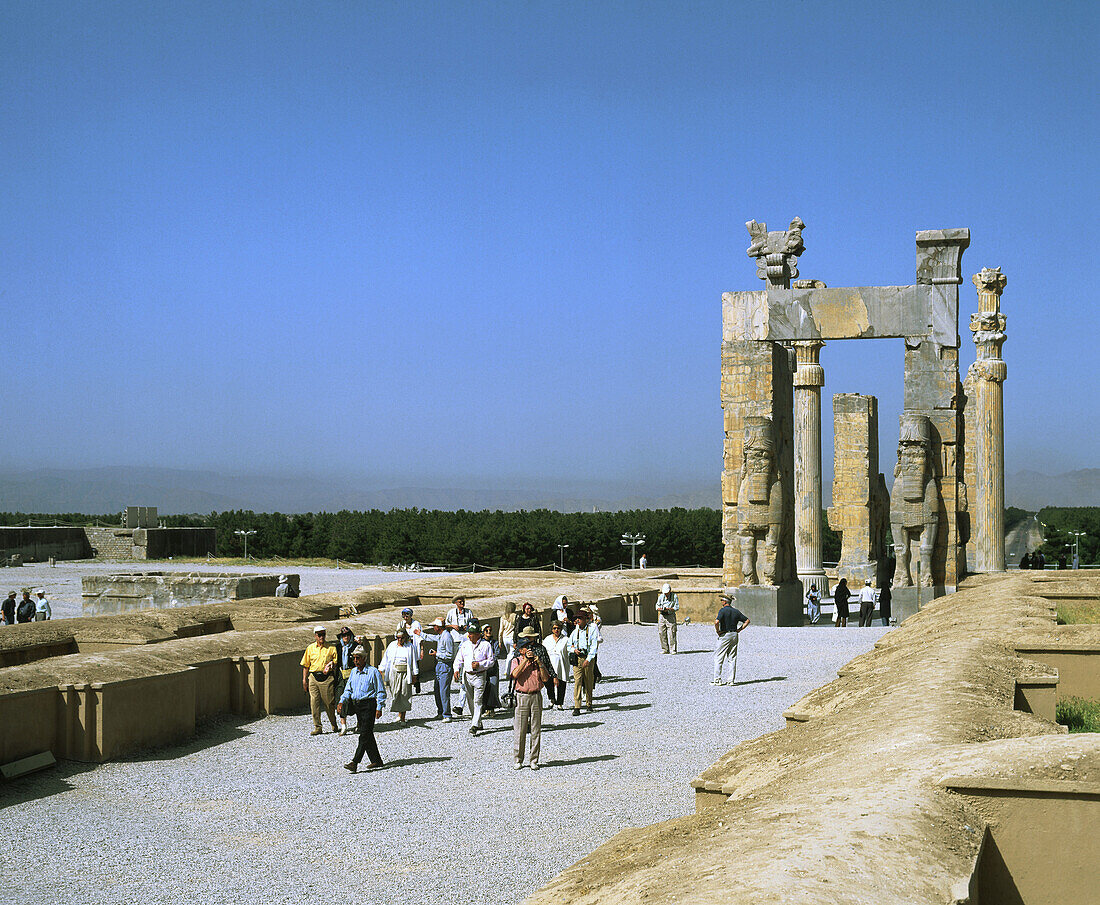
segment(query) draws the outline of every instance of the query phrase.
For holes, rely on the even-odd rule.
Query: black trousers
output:
[[[381,764],[382,760],[376,744],[374,729],[377,708],[376,699],[352,700],[352,709],[358,718],[359,742],[352,762],[357,765],[362,761],[364,754],[368,755],[370,764]]]
[[[546,686],[546,689],[550,704],[560,706],[564,704],[566,691],[569,686],[568,680],[562,680],[554,679],[552,683]]]

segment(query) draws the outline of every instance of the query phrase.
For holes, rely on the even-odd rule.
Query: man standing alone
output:
[[[677,612],[679,608],[678,596],[672,592],[671,585],[666,582],[662,587],[656,602],[659,637],[662,653],[667,654],[677,654]]]
[[[326,644],[326,628],[322,625],[317,625],[314,630],[315,642],[307,647],[301,662],[303,669],[303,689],[309,694],[314,727],[311,735],[318,735],[322,734],[321,717],[322,703],[328,716],[334,732],[338,732],[337,722],[334,704],[335,672],[337,657],[335,646]]]
[[[733,605],[734,595],[728,591],[721,594],[722,605],[715,621],[715,627],[718,637],[714,658],[714,677],[712,685],[735,685],[738,634],[751,623],[749,618]],[[729,679],[723,679],[727,661],[730,665]]]
[[[530,731],[530,769],[536,772],[539,768],[540,745],[541,739],[542,691],[552,677],[540,655],[537,632],[531,627],[526,627],[520,635],[529,642],[510,662],[509,672],[515,683],[514,746],[515,769],[522,769],[527,735]]]

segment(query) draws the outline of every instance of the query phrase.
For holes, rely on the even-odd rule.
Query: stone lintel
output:
[[[914,285],[904,286],[789,289],[769,289],[765,292],[732,292],[724,294],[723,341],[743,340],[795,341],[870,338],[932,338],[938,345],[957,346],[957,286]]]

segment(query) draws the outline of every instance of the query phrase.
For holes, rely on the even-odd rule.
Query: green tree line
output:
[[[624,532],[645,534],[645,544],[637,549],[639,557],[645,551],[652,566],[722,565],[721,518],[720,510],[675,508],[666,510],[636,510],[616,512],[565,513],[548,510],[518,511],[451,511],[407,509],[284,514],[241,510],[214,512],[208,516],[182,515],[161,517],[167,527],[215,527],[216,533],[219,556],[243,556],[245,542],[235,531],[256,531],[248,539],[249,554],[259,557],[324,558],[375,564],[412,563],[527,568],[561,562],[560,544],[566,544],[565,568],[588,571],[610,568],[631,559],[630,548],[619,543]],[[99,516],[69,513],[56,519],[69,524],[119,524],[119,515]],[[8,525],[49,523],[53,516],[19,513],[0,513],[0,519]]]
[[[1100,563],[1100,507],[1045,507],[1038,512],[1039,521],[1042,525],[1045,541],[1040,548],[1048,564],[1057,562],[1061,555],[1065,555],[1068,561],[1072,563],[1072,554],[1075,538],[1073,532],[1085,532],[1079,539],[1080,561],[1083,565]]]

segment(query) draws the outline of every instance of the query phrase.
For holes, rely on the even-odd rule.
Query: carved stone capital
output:
[[[958,284],[962,283],[961,270],[961,255],[970,243],[969,229],[964,228],[957,229],[929,230],[917,232],[916,237],[917,265],[916,274],[918,284]]]
[[[966,377],[992,382],[1001,383],[1007,378],[1007,364],[1000,358],[980,358],[970,365]]]
[[[1003,291],[1007,283],[1007,278],[1002,274],[1001,268],[984,268],[972,277],[972,281],[979,292],[993,292],[999,296]]]
[[[805,250],[801,232],[805,225],[801,218],[795,217],[785,231],[768,231],[766,223],[760,223],[754,220],[746,223],[752,241],[747,251],[748,256],[757,258],[757,277],[766,280],[769,287],[780,288],[789,288],[791,280],[798,276],[797,258]]]
[[[826,344],[821,340],[803,340],[793,342],[797,366],[793,376],[793,387],[823,387],[825,382],[825,375],[823,367],[819,363],[820,349]]]

